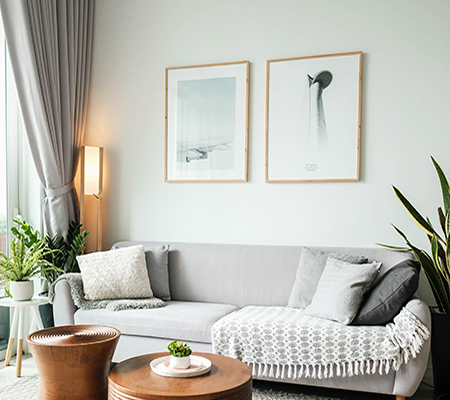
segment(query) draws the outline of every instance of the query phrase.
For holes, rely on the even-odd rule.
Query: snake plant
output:
[[[414,253],[426,275],[431,287],[438,308],[441,313],[450,314],[450,186],[445,174],[440,166],[432,156],[431,158],[440,181],[443,200],[443,208],[438,206],[437,213],[438,211],[439,222],[442,233],[440,234],[435,230],[429,218],[424,218],[420,213],[402,193],[399,189],[394,186],[393,188],[397,197],[414,221],[425,233],[430,244],[430,251],[428,252],[413,245],[402,231],[393,225],[398,234],[405,240],[407,247],[400,247],[383,244],[378,245],[392,250],[401,251],[411,251]]]

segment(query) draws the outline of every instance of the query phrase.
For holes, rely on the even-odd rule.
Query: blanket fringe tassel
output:
[[[351,377],[355,375],[374,374],[387,374],[392,370],[397,370],[397,367],[402,364],[399,360],[395,360],[383,359],[385,360],[369,361],[367,360],[342,363],[330,363],[323,365],[306,365],[302,364],[298,365],[269,364],[265,363],[250,363],[249,365],[252,369],[252,373],[255,378],[270,378],[283,379],[287,378],[293,380],[302,378],[323,379],[338,377]]]

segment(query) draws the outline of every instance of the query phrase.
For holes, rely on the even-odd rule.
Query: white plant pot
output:
[[[181,357],[177,357],[172,355],[170,357],[170,365],[169,363],[170,368],[181,369],[186,369],[190,367],[191,363],[190,356]]]
[[[34,282],[30,280],[26,281],[10,281],[10,292],[12,296],[14,301],[24,301],[29,300],[33,297],[34,291]]]

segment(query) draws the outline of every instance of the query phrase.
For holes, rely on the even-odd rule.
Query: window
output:
[[[12,72],[8,56],[1,18],[0,19],[0,246],[0,250],[8,250],[9,240],[10,224],[20,211],[26,220],[42,232],[41,221],[41,214],[42,188],[33,162],[22,119]],[[0,307],[0,360],[4,359],[9,335],[9,308]],[[4,297],[4,284],[0,284],[0,297]]]
[[[3,28],[0,17],[0,251],[6,253],[7,249],[7,232],[8,228],[7,219],[8,214],[7,201],[7,157],[6,134],[6,107],[5,103],[6,99],[6,56],[5,58],[6,48]],[[9,337],[9,308],[1,307],[0,310],[0,359],[4,358],[3,355],[7,346],[7,342]],[[0,296],[3,297],[3,285],[0,285]]]
[[[7,179],[6,148],[6,113],[5,102],[6,92],[5,83],[6,79],[5,68],[5,42],[3,30],[3,26],[0,26],[0,45],[0,124],[0,251],[6,252],[7,244]]]

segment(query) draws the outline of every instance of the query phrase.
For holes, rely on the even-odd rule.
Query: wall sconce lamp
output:
[[[84,199],[84,195],[93,195],[98,200],[97,219],[97,250],[102,251],[102,211],[103,189],[103,147],[81,146],[80,163],[80,223],[84,225],[85,204]]]

